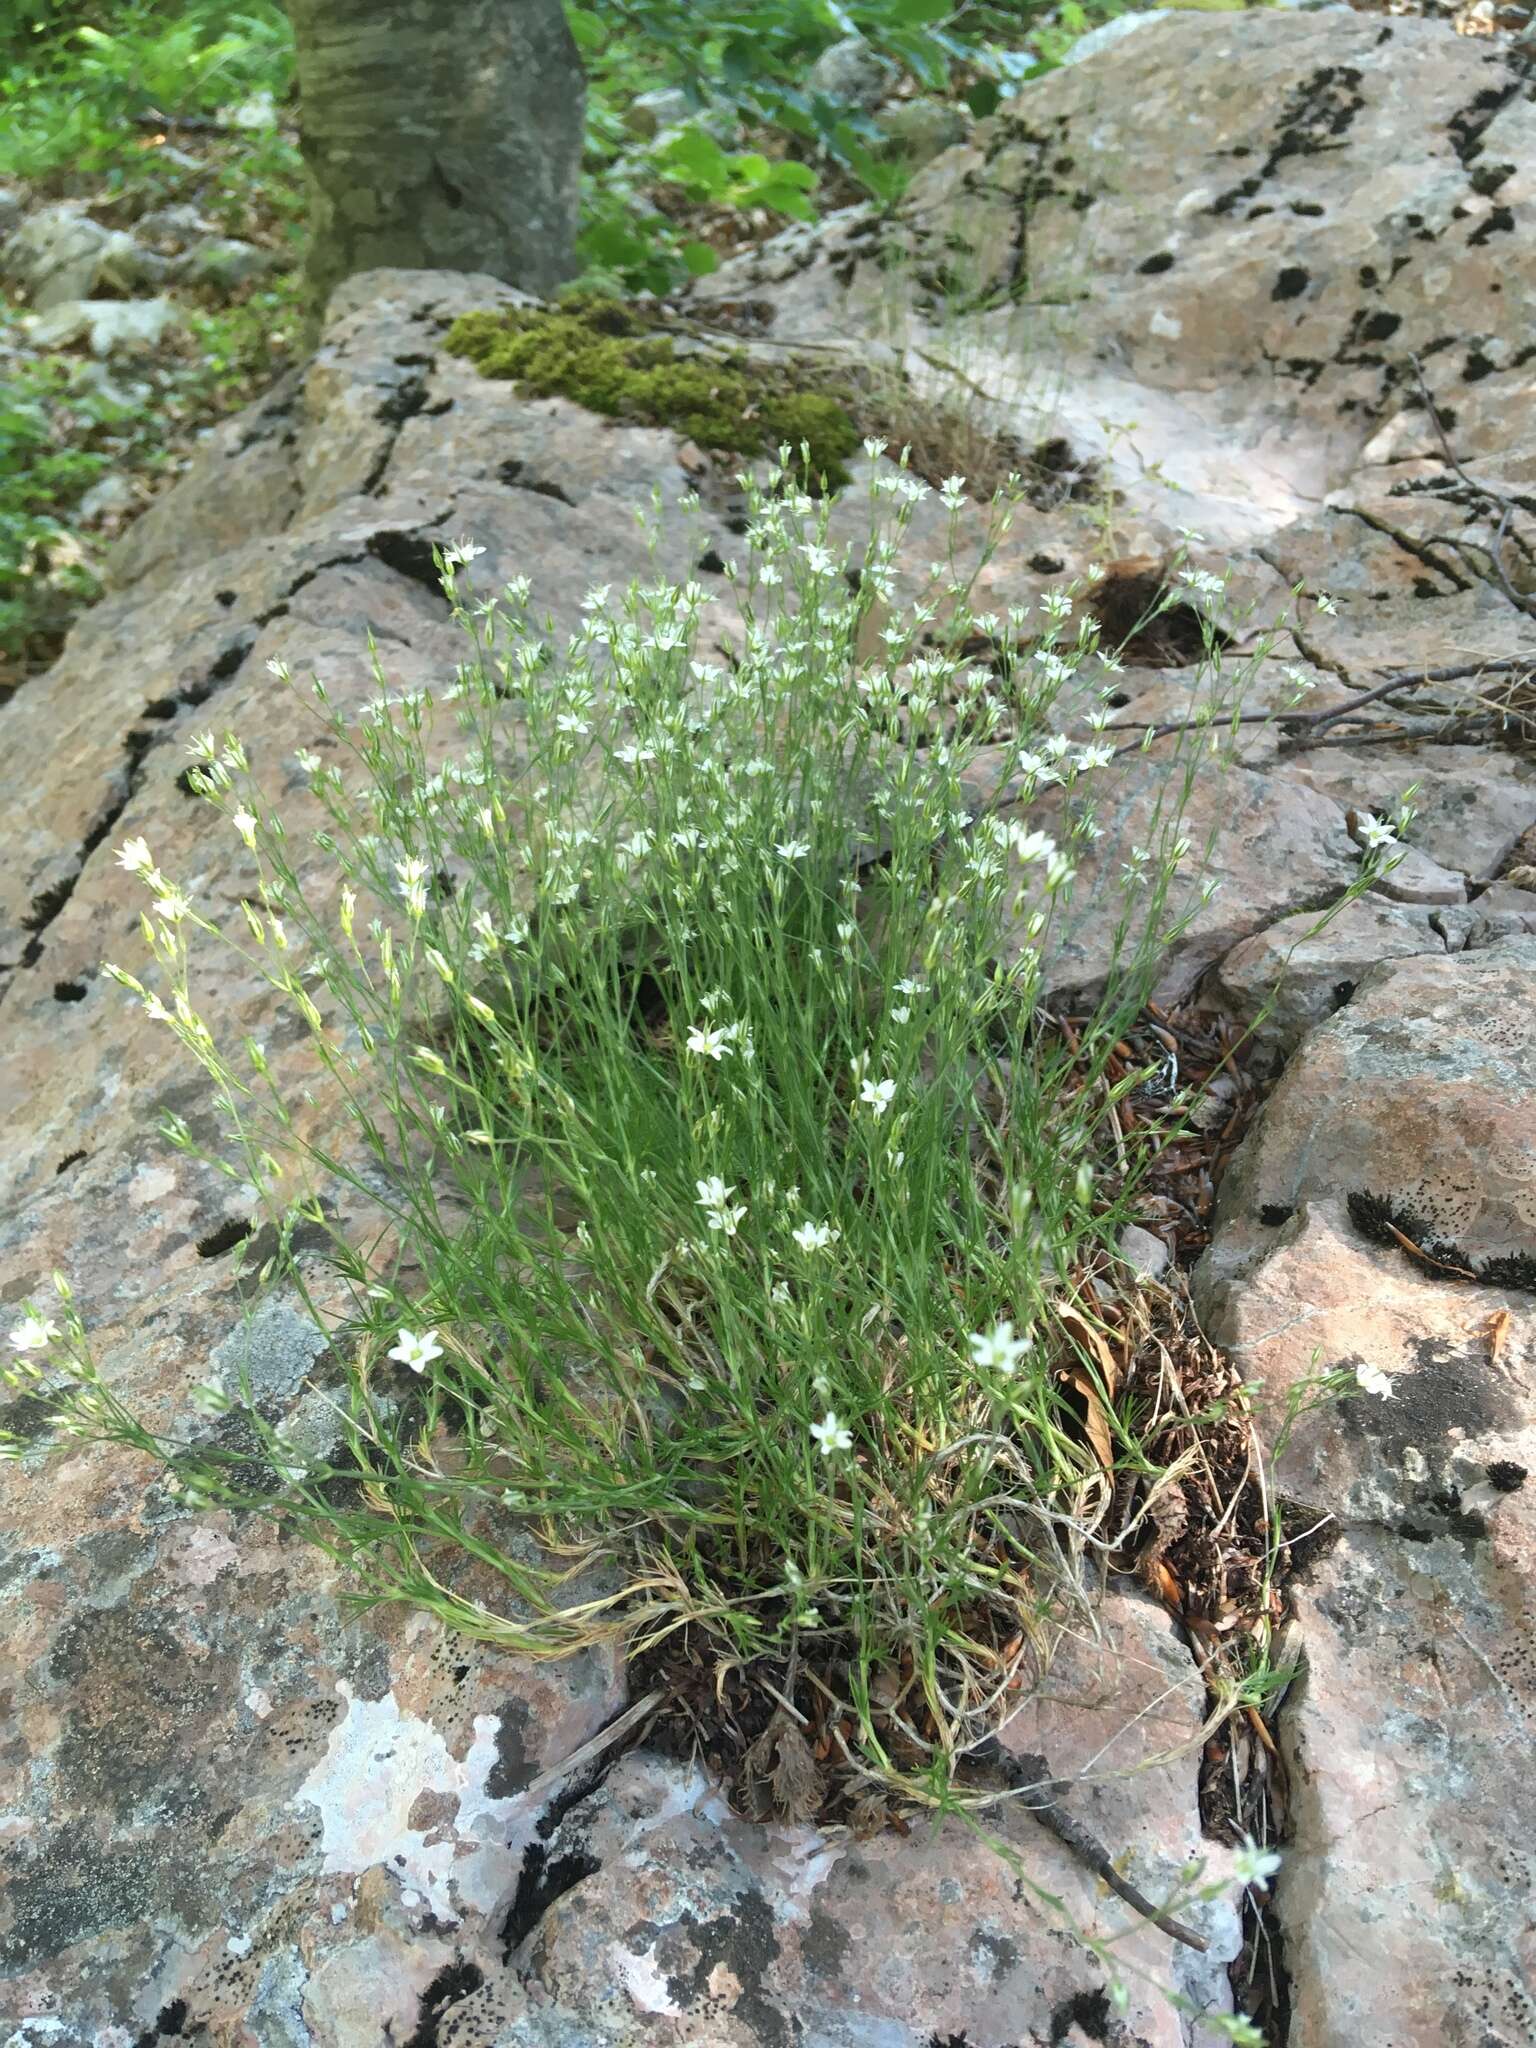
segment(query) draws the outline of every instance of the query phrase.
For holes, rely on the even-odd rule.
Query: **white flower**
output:
[[[840,1232],[834,1225],[806,1221],[792,1231],[792,1237],[801,1250],[810,1253],[827,1248],[840,1237]]]
[[[1370,812],[1357,817],[1356,831],[1359,842],[1370,851],[1396,843],[1397,836],[1393,827],[1385,821],[1377,818]]]
[[[1012,832],[1013,849],[1016,859],[1026,864],[1043,859],[1050,859],[1056,852],[1055,841],[1047,834],[1040,831],[1028,831],[1015,823]]]
[[[1029,1348],[1028,1336],[1015,1338],[1012,1320],[999,1321],[990,1332],[972,1333],[968,1339],[974,1365],[981,1369],[995,1371],[1006,1377],[1010,1377]]]
[[[845,1451],[852,1448],[853,1439],[850,1431],[842,1424],[834,1411],[829,1408],[822,1422],[810,1424],[810,1434],[816,1440],[822,1457],[828,1457],[837,1451]]]
[[[1258,1847],[1251,1836],[1245,1836],[1242,1844],[1234,1853],[1232,1859],[1233,1876],[1243,1884],[1263,1885],[1281,1866],[1281,1857],[1275,1851]]]
[[[964,476],[954,475],[945,479],[940,490],[941,500],[949,510],[955,511],[963,507],[966,501],[964,493],[965,480]]]
[[[800,549],[814,574],[827,574],[832,572],[836,567],[834,558],[828,550],[818,544],[803,544]]]
[[[247,846],[253,848],[257,826],[257,819],[249,811],[242,809],[232,815],[231,822],[239,835]]]
[[[876,1118],[882,1117],[891,1104],[897,1091],[894,1079],[887,1078],[876,1082],[866,1078],[861,1084],[860,1095],[862,1102],[868,1105]]]
[[[117,851],[117,860],[120,867],[130,873],[148,874],[153,868],[153,858],[144,837],[128,839]]]
[[[779,858],[791,862],[807,856],[811,850],[810,843],[798,840],[793,840],[777,844],[774,849]]]
[[[1317,610],[1328,615],[1337,616],[1337,608],[1333,599],[1327,593],[1319,592],[1314,594],[1314,600]]]
[[[863,443],[864,451],[868,459],[875,460],[885,453],[888,443],[882,439],[866,437]]]
[[[450,570],[458,566],[468,564],[486,552],[484,547],[469,540],[461,540],[453,543],[443,553],[444,567]]]
[[[686,1050],[696,1056],[707,1057],[718,1063],[731,1049],[728,1032],[720,1028],[697,1026],[691,1030],[686,1041]]]
[[[726,1185],[718,1175],[696,1181],[697,1205],[705,1209],[707,1222],[710,1230],[721,1232],[727,1237],[734,1237],[739,1223],[747,1213],[745,1205],[732,1205],[729,1199],[734,1190],[734,1186]]]
[[[1355,1379],[1360,1390],[1385,1400],[1395,1398],[1392,1377],[1379,1366],[1361,1362],[1355,1366]]]
[[[389,1358],[405,1365],[412,1371],[419,1374],[434,1360],[444,1355],[443,1349],[438,1343],[435,1328],[419,1335],[401,1327],[398,1333],[398,1341],[387,1354]]]
[[[166,883],[161,889],[156,902],[156,913],[171,923],[178,923],[190,914],[192,907],[190,899],[182,890]]]
[[[412,917],[420,918],[425,915],[427,904],[426,880],[429,873],[428,863],[421,859],[414,857],[393,863],[401,883],[407,908]]]
[[[919,995],[927,992],[928,986],[927,982],[920,978],[904,977],[895,983],[896,991],[908,996]]]
[[[58,1325],[31,1312],[10,1330],[9,1342],[18,1353],[44,1349],[59,1334]]]
[[[1203,595],[1216,597],[1223,594],[1225,587],[1223,579],[1209,572],[1197,569],[1180,571],[1180,578],[1187,586]]]

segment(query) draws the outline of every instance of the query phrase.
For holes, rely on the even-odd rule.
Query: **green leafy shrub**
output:
[[[658,309],[592,296],[576,296],[551,307],[465,314],[455,321],[444,346],[472,361],[485,375],[513,379],[529,394],[562,396],[603,415],[672,428],[708,448],[758,456],[783,444],[806,448],[810,472],[837,485],[846,480],[846,461],[858,445],[859,433],[844,401],[800,368],[751,362],[744,353],[711,348],[699,353],[680,354],[674,333],[662,331]]]

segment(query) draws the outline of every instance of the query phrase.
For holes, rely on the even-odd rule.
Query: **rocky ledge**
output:
[[[1240,653],[1244,618],[1295,622],[1253,679],[1251,702],[1336,711],[1397,675],[1390,716],[1405,738],[1373,735],[1361,720],[1255,733],[1239,760],[1195,789],[1221,887],[1168,962],[1166,994],[1253,1013],[1293,952],[1292,976],[1265,1024],[1271,1056],[1288,1062],[1221,1191],[1216,1237],[1195,1279],[1207,1329],[1253,1381],[1262,1414],[1319,1369],[1354,1367],[1386,1392],[1308,1418],[1292,1436],[1276,1480],[1306,1529],[1292,1586],[1302,1665],[1274,1725],[1292,1838],[1262,1931],[1245,1946],[1239,1887],[1208,1908],[1206,1956],[1131,1934],[1131,1955],[1187,2001],[1177,2014],[1149,1988],[1116,2012],[1095,1961],[958,1832],[872,1840],[747,1823],[693,1770],[641,1751],[560,1772],[623,1706],[623,1674],[594,1658],[534,1669],[401,1610],[358,1618],[321,1559],[226,1517],[188,1515],[131,1459],[82,1453],[13,1467],[6,1490],[0,2011],[24,2048],[135,2048],[135,2043],[1023,2048],[1023,2044],[1195,2044],[1233,2003],[1235,1960],[1270,1972],[1266,2007],[1295,2048],[1513,2048],[1536,2033],[1528,1765],[1536,1709],[1536,137],[1530,58],[1501,39],[1350,12],[1153,16],[938,159],[893,231],[844,215],[813,235],[794,230],[710,287],[765,301],[775,337],[961,359],[998,432],[1058,437],[1108,474],[1111,575],[1165,559],[1181,525],[1204,533],[1197,563],[1231,572],[1224,632]],[[286,763],[298,738],[271,657],[322,676],[345,708],[373,692],[366,637],[399,685],[442,676],[458,658],[430,546],[461,532],[487,547],[492,581],[525,573],[559,629],[592,583],[621,583],[646,565],[634,513],[701,488],[707,520],[730,520],[729,479],[674,437],[483,382],[441,342],[456,312],[510,299],[488,278],[375,274],[334,302],[322,349],[256,407],[219,429],[190,473],[126,538],[117,591],[80,624],[58,665],[0,708],[13,851],[0,877],[0,1040],[7,1109],[0,1298],[18,1300],[72,1273],[116,1380],[148,1413],[165,1415],[237,1347],[276,1399],[294,1395],[316,1340],[280,1298],[244,1329],[228,1261],[245,1224],[152,1136],[153,1107],[197,1115],[201,1091],[98,972],[132,941],[132,889],[109,848],[133,833],[217,910],[234,910],[245,873],[183,784],[181,742],[195,725],[241,732],[253,755]],[[1202,1838],[1197,1754],[1205,1700],[1190,1647],[1144,1594],[1112,1596],[1100,1643],[1072,1648],[1018,1739],[1078,1775],[1081,1808],[1152,1892],[1217,1844]],[[1021,515],[988,577],[1023,602],[1107,551],[1093,508],[1069,496]],[[1356,871],[1352,817],[1420,786],[1408,860],[1325,932],[1314,914]],[[1117,1904],[1025,1814],[1006,1824],[1034,1882],[1107,1931]],[[1124,676],[1125,716],[1141,726],[1186,716],[1203,679],[1175,643]],[[1059,983],[1091,982],[1106,941],[1091,891]],[[1149,762],[1124,765],[1117,817],[1133,835]],[[254,1020],[260,991],[231,978],[209,1000]],[[890,343],[890,233],[911,282]]]

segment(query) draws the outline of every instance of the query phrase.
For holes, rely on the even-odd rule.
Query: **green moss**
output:
[[[604,416],[673,429],[707,448],[754,456],[772,453],[782,444],[808,444],[810,473],[836,487],[847,480],[846,461],[858,445],[860,431],[823,372],[762,365],[739,351],[680,352],[674,333],[660,330],[661,313],[644,305],[583,296],[546,307],[464,314],[454,323],[444,345],[489,376],[511,379],[532,394],[564,397]]]

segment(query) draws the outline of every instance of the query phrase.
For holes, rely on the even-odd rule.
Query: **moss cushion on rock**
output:
[[[808,472],[834,486],[846,481],[845,461],[858,445],[859,429],[819,369],[803,373],[810,381],[797,385],[795,367],[764,365],[739,350],[680,352],[674,333],[662,330],[660,309],[596,297],[579,297],[546,307],[468,313],[456,320],[446,340],[447,349],[469,359],[486,375],[514,379],[527,393],[565,397],[599,414],[676,430],[706,447],[755,457],[785,445],[808,448]]]

